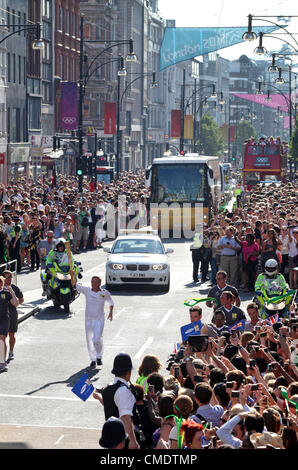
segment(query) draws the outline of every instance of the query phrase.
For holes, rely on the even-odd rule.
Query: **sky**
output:
[[[298,0],[190,0],[158,0],[158,6],[161,16],[166,19],[176,19],[176,27],[212,27],[247,26],[247,17],[249,13],[255,16],[274,15],[298,15]],[[258,56],[252,52],[258,44],[258,40],[233,46],[218,51],[219,55],[227,59],[232,60],[238,59],[243,54],[245,54],[253,59],[257,60]],[[268,51],[279,50],[285,44],[281,39],[264,38],[263,44]],[[292,18],[287,28],[291,33],[298,32],[298,18]],[[259,26],[270,24],[260,20],[254,20],[253,25]],[[284,39],[294,44],[291,37],[282,35],[277,35],[279,38]],[[278,22],[276,17],[274,18],[265,18],[271,21]],[[291,58],[298,64],[298,55]],[[283,31],[279,30],[272,34],[273,36]],[[295,38],[298,42],[298,33]]]

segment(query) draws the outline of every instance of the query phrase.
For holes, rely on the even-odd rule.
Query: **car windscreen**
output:
[[[116,241],[112,251],[113,254],[122,253],[143,253],[162,254],[164,253],[163,248],[161,242],[157,240],[135,239],[131,239],[129,240],[118,240]]]

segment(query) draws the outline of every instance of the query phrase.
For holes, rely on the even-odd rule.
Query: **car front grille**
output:
[[[126,264],[126,269],[130,271],[136,271],[137,269],[137,265],[133,264],[128,264],[127,266]]]
[[[145,264],[139,265],[133,264],[129,264],[125,266],[128,271],[138,271],[136,270],[143,271],[147,271],[151,268],[150,267],[149,265],[143,265]]]
[[[150,267],[149,265],[139,265],[139,271],[148,271]]]
[[[121,281],[125,283],[137,283],[135,282],[149,283],[154,281],[154,278],[144,278],[134,277],[136,278],[121,277]]]

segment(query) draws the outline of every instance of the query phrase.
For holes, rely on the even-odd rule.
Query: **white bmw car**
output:
[[[173,249],[165,248],[158,235],[134,232],[133,234],[118,236],[113,244],[112,248],[105,247],[104,251],[109,253],[106,265],[106,288],[109,289],[114,286],[118,286],[126,284],[142,285],[162,286],[167,293],[170,287],[170,268],[167,254],[172,253]]]

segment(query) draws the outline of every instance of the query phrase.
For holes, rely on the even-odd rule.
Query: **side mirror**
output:
[[[175,251],[171,248],[166,248],[165,253],[168,254],[172,253]]]
[[[109,247],[105,247],[104,246],[103,251],[107,253],[111,253],[111,248]]]

